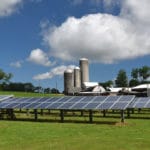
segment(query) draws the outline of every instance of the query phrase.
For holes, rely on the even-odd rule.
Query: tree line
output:
[[[13,91],[28,92],[46,93],[60,93],[58,89],[54,88],[43,88],[40,86],[35,86],[31,83],[27,83],[15,82],[10,82],[10,81],[13,76],[11,73],[5,73],[1,68],[0,71],[0,90],[3,91]]]
[[[133,68],[131,72],[131,76],[129,80],[129,78],[127,75],[126,71],[123,69],[119,70],[119,71],[116,78],[115,82],[115,87],[132,87],[136,86],[140,84],[146,83],[150,83],[150,81],[146,80],[150,78],[150,67],[148,66],[144,66],[140,68]],[[0,71],[0,90],[7,91],[19,91],[32,92],[55,93],[60,93],[58,89],[54,88],[43,88],[39,86],[36,86],[36,87],[31,83],[20,83],[22,82],[16,83],[10,82],[10,79],[14,76],[10,73],[5,73],[1,68]],[[102,83],[102,82],[98,83],[104,87],[104,88],[112,86],[114,83],[112,80],[107,81]]]
[[[150,67],[148,66],[144,66],[140,68],[133,68],[131,72],[131,77],[129,80],[129,76],[128,78],[126,71],[123,69],[119,70],[119,71],[116,78],[114,82],[111,80],[107,81],[103,83],[98,83],[101,85],[106,88],[107,87],[109,87],[114,84],[115,81],[115,87],[133,87],[139,85],[139,84],[150,83],[150,81],[147,80],[150,78]]]

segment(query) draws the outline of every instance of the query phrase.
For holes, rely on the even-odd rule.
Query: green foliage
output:
[[[107,87],[111,87],[113,85],[113,81],[109,80],[110,81],[103,82],[99,82],[99,85],[104,87],[106,90]]]
[[[115,82],[117,87],[127,87],[128,85],[128,80],[125,70],[121,69],[123,70],[120,70],[118,74]]]
[[[149,76],[150,78],[150,67],[146,66],[143,66],[143,67],[139,69],[139,74],[142,79],[142,80],[146,80]]]
[[[137,68],[133,68],[131,72],[131,76],[135,81],[135,79],[138,80],[139,74],[139,69]]]
[[[13,75],[10,73],[6,74],[8,73],[5,73],[1,68],[0,70],[0,82],[3,83],[4,82],[5,83],[9,82],[9,81],[12,77]]]
[[[136,86],[140,84],[147,83],[149,82],[145,80],[150,77],[150,67],[146,66],[144,66],[140,68],[133,68],[131,72],[131,76],[132,78],[129,83],[129,84],[132,88],[132,86]]]
[[[139,81],[135,79],[131,79],[129,83],[129,86],[132,87],[139,85],[141,83]]]

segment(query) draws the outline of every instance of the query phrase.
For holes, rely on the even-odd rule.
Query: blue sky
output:
[[[150,1],[148,0],[139,1],[135,0],[76,0],[12,0],[14,1],[6,0],[0,0],[0,68],[6,72],[14,75],[11,81],[16,82],[31,82],[36,86],[40,84],[44,87],[55,87],[57,82],[58,89],[63,90],[63,73],[66,68],[71,67],[78,66],[79,60],[82,57],[87,57],[90,61],[90,81],[95,81],[102,82],[114,79],[120,69],[125,69],[130,77],[131,68],[141,67],[145,65],[149,66],[150,52],[150,28],[149,30],[150,23],[149,19],[150,15]]]

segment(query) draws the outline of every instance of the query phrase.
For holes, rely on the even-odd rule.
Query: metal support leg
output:
[[[50,115],[51,112],[49,108],[48,112]]]
[[[38,118],[38,116],[37,109],[34,109],[35,119],[36,121]]]
[[[27,116],[29,116],[30,112],[29,114],[29,109],[26,109],[27,113]]]
[[[85,115],[84,114],[83,110],[81,110],[81,116]]]
[[[10,109],[10,117],[13,121],[14,117],[14,113],[13,109]]]
[[[127,115],[129,119],[130,116],[130,109],[127,109]]]
[[[93,114],[92,110],[89,110],[89,122],[92,123],[93,121]]]
[[[41,115],[43,115],[43,109],[41,109]]]
[[[64,110],[60,110],[60,115],[61,121],[63,124],[64,120]]]
[[[121,122],[124,123],[124,110],[121,110]]]
[[[103,117],[106,117],[106,110],[103,110]]]

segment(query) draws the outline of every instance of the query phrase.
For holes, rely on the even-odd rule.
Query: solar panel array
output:
[[[131,104],[130,103],[129,108],[150,108],[150,97],[138,97],[140,98],[135,98]]]
[[[8,98],[5,100],[0,102],[0,109],[44,109],[71,110],[103,110],[107,109],[116,110],[125,110],[133,100],[135,97],[136,96],[129,95],[127,96],[72,96],[60,97],[42,98]]]
[[[12,95],[0,95],[0,101],[2,101],[6,99],[11,98],[14,96]]]

